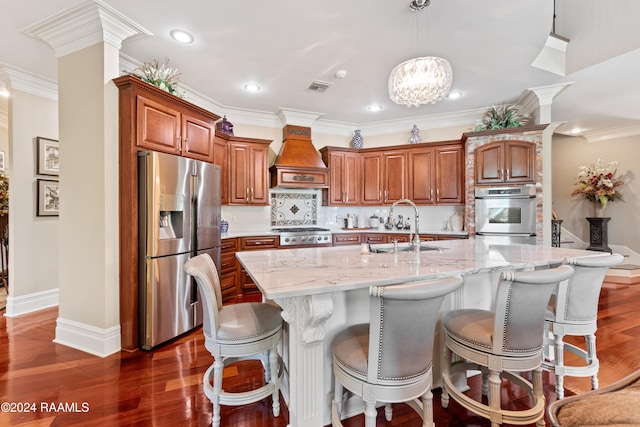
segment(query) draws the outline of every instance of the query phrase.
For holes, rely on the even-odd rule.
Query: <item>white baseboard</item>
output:
[[[52,307],[58,306],[59,303],[58,288],[54,289],[15,297],[11,295],[7,297],[7,302],[5,314],[6,317],[13,317]]]
[[[120,325],[105,329],[57,317],[57,323],[54,342],[60,344],[74,348],[101,357],[105,357],[118,352],[121,350],[121,342]]]

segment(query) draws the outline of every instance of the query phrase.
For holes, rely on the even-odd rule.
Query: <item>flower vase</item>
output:
[[[606,216],[605,215],[606,206],[601,203],[594,203],[594,217],[602,218]]]
[[[363,138],[360,132],[360,130],[355,130],[355,134],[351,142],[352,142],[352,147],[355,149],[362,149],[363,147]]]

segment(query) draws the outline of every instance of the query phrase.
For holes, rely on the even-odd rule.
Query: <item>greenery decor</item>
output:
[[[622,194],[616,189],[625,183],[616,175],[619,162],[615,161],[607,163],[602,159],[598,159],[595,164],[588,166],[580,166],[576,181],[576,188],[571,195],[575,197],[578,196],[587,200],[593,203],[599,203],[604,208],[606,208],[608,201],[622,200]]]
[[[482,118],[480,122],[477,123],[474,129],[476,131],[501,129],[506,128],[515,128],[527,124],[530,119],[528,115],[519,113],[518,109],[513,105],[500,105],[490,107]]]
[[[0,171],[0,215],[7,215],[9,206],[9,178],[4,171]]]
[[[137,68],[129,74],[170,93],[181,98],[184,98],[184,94],[178,91],[177,86],[180,80],[180,74],[177,69],[168,67],[169,61],[166,57],[163,63],[161,63],[156,59],[149,62],[145,62],[142,66]]]

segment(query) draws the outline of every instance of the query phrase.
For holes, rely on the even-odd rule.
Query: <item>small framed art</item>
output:
[[[59,181],[38,179],[37,182],[38,189],[37,194],[37,216],[59,216]]]
[[[41,137],[37,137],[37,151],[38,155],[37,174],[42,175],[59,176],[59,141]]]

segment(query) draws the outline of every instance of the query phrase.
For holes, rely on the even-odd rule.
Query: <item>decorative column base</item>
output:
[[[612,253],[612,251],[608,245],[608,221],[612,218],[608,217],[588,217],[587,219],[590,225],[590,244],[587,250],[599,251]]]

